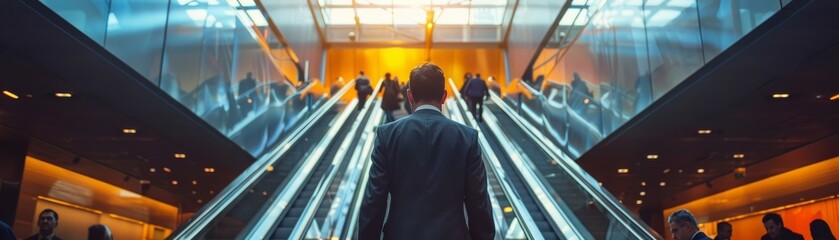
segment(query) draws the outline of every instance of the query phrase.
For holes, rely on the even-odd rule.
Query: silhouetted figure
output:
[[[244,116],[251,112],[255,99],[255,89],[257,85],[257,81],[252,77],[252,73],[248,72],[245,78],[238,82],[238,95],[240,108]]]
[[[730,240],[731,237],[733,232],[732,225],[728,222],[721,222],[717,223],[717,236],[713,239],[716,240]]]
[[[782,218],[779,214],[775,213],[769,213],[763,216],[762,221],[766,231],[766,234],[761,237],[761,240],[804,240],[803,235],[793,232],[787,228],[784,227]]]
[[[88,228],[88,240],[112,240],[112,234],[110,230],[107,226],[100,224],[96,224],[91,226]]]
[[[592,94],[588,88],[586,83],[582,80],[577,72],[573,72],[573,79],[570,84],[572,89],[570,97],[570,107],[580,113],[584,110],[589,101],[591,101]]]
[[[447,119],[439,110],[446,99],[445,80],[442,70],[435,65],[426,63],[413,69],[410,74],[408,100],[416,107],[413,114],[398,121],[380,126],[376,130],[376,134],[369,179],[362,202],[358,222],[358,240],[374,239],[409,239],[493,239],[495,232],[487,189],[486,173],[478,146],[476,130]],[[383,222],[388,211],[387,223]]]
[[[38,222],[39,232],[36,234],[26,239],[27,240],[61,240],[61,238],[55,236],[55,230],[58,225],[59,216],[54,210],[50,209],[44,209],[39,215]]]
[[[696,220],[694,216],[688,210],[684,209],[680,209],[673,213],[668,217],[668,221],[672,235],[674,240],[711,240],[706,234],[698,230],[698,225]]]
[[[385,114],[386,119],[385,123],[393,122],[395,119],[392,113],[400,108],[399,103],[401,101],[400,92],[400,87],[398,82],[392,79],[390,73],[386,73],[384,81],[382,87],[383,94],[381,107]]]
[[[470,72],[466,72],[468,73],[465,73],[463,83],[460,88],[460,93],[462,97],[463,95],[465,99],[465,89],[468,82],[470,80],[474,77],[472,75]]]
[[[465,95],[468,101],[469,110],[477,121],[481,122],[482,120],[483,101],[489,98],[489,94],[487,84],[485,80],[481,79],[481,75],[478,72],[473,79],[469,80],[464,88]]]
[[[809,224],[812,240],[836,240],[836,237],[832,233],[827,222],[821,219],[815,219]]]
[[[358,103],[357,108],[360,112],[363,109],[369,95],[372,94],[373,90],[371,86],[369,78],[364,75],[364,71],[360,71],[355,83],[355,88],[357,92],[358,98]]]

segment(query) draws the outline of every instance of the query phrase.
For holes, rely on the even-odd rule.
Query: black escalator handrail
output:
[[[361,204],[369,177],[369,173],[372,162],[371,154],[373,146],[372,146],[375,136],[370,136],[365,144],[365,150],[361,156],[363,163],[361,169],[362,172],[358,180],[357,189],[350,195],[354,198],[346,206],[338,209],[346,209],[348,216],[344,222],[335,226],[335,236],[339,236],[343,239],[355,239],[354,233],[357,223]],[[382,122],[383,112],[380,108],[381,106],[381,101],[376,101],[376,108],[371,120]],[[371,130],[370,134],[374,135],[376,133]],[[340,234],[346,234],[343,236]]]
[[[575,181],[578,184],[601,205],[637,239],[664,239],[648,226],[642,223],[638,218],[633,216],[625,207],[618,203],[612,195],[595,186],[596,180],[585,172],[581,168],[577,163],[561,150],[553,144],[546,141],[542,141],[539,139],[549,139],[538,131],[529,123],[523,120],[508,106],[504,102],[496,93],[490,92],[492,101],[502,109],[531,139],[538,144],[540,149],[552,158],[556,160],[558,166],[571,176]]]
[[[304,210],[288,239],[302,239],[308,228],[328,190],[332,181],[340,169],[335,166],[326,179],[316,190],[309,203]],[[374,110],[367,107],[365,111],[365,115],[358,119],[363,119],[368,118],[363,128],[360,126],[363,121],[359,120],[351,127],[351,131],[343,141],[333,161],[333,165],[337,166],[341,160],[345,158],[346,154],[352,152],[351,149],[366,147],[369,146],[356,144],[353,148],[350,145],[353,141],[357,131],[361,131],[363,136],[361,136],[360,142],[374,138],[373,128],[381,123],[381,117],[377,118],[372,118]],[[358,157],[350,160],[346,167],[349,174],[353,169],[350,167],[357,165],[358,161],[364,157]]]
[[[214,198],[193,215],[192,219],[171,235],[171,239],[195,239],[221,213],[230,206],[230,204],[265,172],[264,169],[273,164],[283,155],[288,151],[292,144],[302,137],[320,117],[324,115],[350,88],[353,84],[348,84],[323,105],[302,124],[300,128],[291,134],[271,151],[263,155],[243,172],[226,187]]]
[[[357,101],[352,101],[336,121],[340,124],[333,125],[321,140],[315,148],[314,152],[305,160],[301,166],[287,182],[288,183],[273,200],[268,206],[267,211],[262,211],[262,216],[255,216],[247,230],[239,234],[244,239],[252,239],[263,238],[272,233],[274,229],[279,223],[279,216],[288,210],[288,205],[296,194],[302,187],[306,180],[310,176],[320,159],[325,153],[327,148],[331,143],[347,119],[355,109]],[[381,87],[381,81],[376,87],[376,91]],[[349,83],[345,88],[350,85]]]
[[[352,143],[356,134],[360,129],[363,133],[372,131],[374,126],[377,126],[380,122],[381,118],[375,119],[369,119],[375,110],[370,109],[368,105],[364,112],[364,116],[358,117],[359,120],[354,123],[346,137],[339,148],[337,153],[332,161],[333,167],[326,178],[326,180],[319,185],[312,197],[309,203],[303,211],[288,239],[302,239],[308,228],[329,188],[334,178],[340,170],[337,166],[339,166],[347,153],[352,152],[350,144]],[[348,167],[357,162],[358,158],[350,160]],[[360,128],[361,122],[365,122],[365,126]],[[368,133],[364,138],[371,137]],[[355,148],[362,147],[356,144]],[[381,82],[377,87],[378,88],[381,86]],[[372,120],[380,120],[378,121],[370,121]],[[367,121],[362,120],[367,119]]]
[[[506,177],[506,172],[503,168],[498,158],[490,147],[486,134],[483,133],[474,118],[471,114],[467,114],[471,124],[469,125],[479,131],[479,139],[482,151],[492,165],[491,169],[499,179],[497,180],[502,184],[502,188],[507,196],[518,196],[519,194]],[[508,197],[523,228],[525,233],[529,239],[544,239],[534,220],[518,197],[512,198]],[[583,239],[579,233],[570,231],[570,228],[560,232],[567,239]],[[459,104],[459,108],[466,109],[466,104],[459,92],[455,92],[456,99]],[[509,141],[494,131],[493,134],[499,142],[503,145],[504,140]],[[540,189],[544,189],[544,186],[533,186],[529,180],[524,182],[532,188]],[[571,226],[566,219],[564,226]],[[560,213],[560,219],[564,219],[564,215]],[[454,87],[453,80],[448,82]],[[561,226],[558,222],[554,225]],[[500,129],[491,127],[488,129]],[[522,172],[523,177],[526,173]],[[510,152],[510,150],[505,151]]]

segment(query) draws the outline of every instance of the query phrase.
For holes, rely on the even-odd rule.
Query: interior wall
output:
[[[115,224],[111,230],[120,230],[119,234],[114,231],[114,236],[118,239],[148,239],[155,235],[149,233],[141,234],[147,230],[163,229],[166,234],[176,227],[178,208],[124,189],[51,164],[27,155],[24,169],[22,185],[14,227],[15,234],[20,237],[28,237],[37,232],[37,217],[41,210],[48,208],[54,209],[59,215],[58,236],[65,239],[84,239],[74,237],[75,232],[86,231],[90,225],[99,223],[108,225]],[[135,238],[137,231],[141,233],[140,238]]]
[[[339,77],[343,78],[346,83],[358,76],[359,71],[364,71],[374,84],[388,72],[393,76],[398,77],[400,82],[408,82],[409,74],[413,68],[426,62],[427,50],[420,48],[374,48],[372,49],[331,49],[327,51],[326,85],[330,86],[336,82]],[[444,72],[446,78],[451,78],[457,86],[461,86],[466,72],[481,74],[483,79],[493,76],[496,82],[505,82],[502,49],[432,49],[430,62],[440,66]]]

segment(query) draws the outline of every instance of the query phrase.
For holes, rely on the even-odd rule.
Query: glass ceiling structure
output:
[[[424,33],[429,15],[433,12],[434,35],[433,42],[500,42],[503,34],[501,27],[506,11],[510,11],[507,0],[354,0],[322,0],[318,0],[323,20],[326,26],[327,42],[423,42],[425,37]]]

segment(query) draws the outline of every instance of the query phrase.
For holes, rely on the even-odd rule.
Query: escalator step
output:
[[[300,217],[295,217],[287,216],[289,217],[285,217],[281,222],[280,225],[281,229],[283,227],[287,227],[291,228],[295,226],[296,225],[299,218]]]

